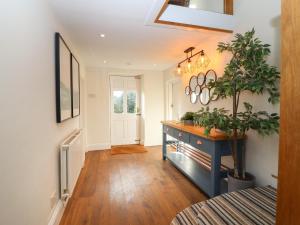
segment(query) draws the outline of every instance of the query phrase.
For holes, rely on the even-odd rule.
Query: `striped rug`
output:
[[[276,189],[270,186],[262,187],[224,194],[203,202],[195,204],[176,215],[170,225],[243,225],[271,225],[275,224],[276,210]]]
[[[183,210],[182,212],[178,213],[171,223],[171,225],[197,225],[198,223],[197,217],[199,213],[200,213],[203,206],[205,205],[206,201],[204,201],[195,204]]]

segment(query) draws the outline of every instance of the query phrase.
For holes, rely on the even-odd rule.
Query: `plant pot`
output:
[[[192,120],[183,120],[184,125],[194,125],[194,121]]]
[[[225,134],[225,132],[221,130],[216,128],[215,131],[216,133]]]
[[[241,179],[238,179],[233,176],[233,172],[229,172],[228,175],[228,192],[231,192],[245,189],[249,188],[253,188],[254,186],[255,181],[255,177],[249,173],[246,173],[246,178],[245,180]]]

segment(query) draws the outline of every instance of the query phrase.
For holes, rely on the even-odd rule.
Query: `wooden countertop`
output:
[[[176,121],[162,121],[161,123],[164,125],[166,125],[182,131],[196,135],[207,139],[214,140],[228,140],[229,138],[228,136],[223,133],[219,132],[218,132],[214,129],[212,129],[208,137],[206,134],[205,136],[204,131],[205,130],[203,127],[188,125],[184,125],[183,123]],[[246,137],[239,137],[241,139]]]

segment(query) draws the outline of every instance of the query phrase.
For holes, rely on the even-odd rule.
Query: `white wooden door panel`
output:
[[[110,76],[111,90],[111,145],[121,145],[134,144],[138,143],[139,137],[139,119],[137,115],[137,110],[139,106],[139,87],[138,80],[133,77]]]

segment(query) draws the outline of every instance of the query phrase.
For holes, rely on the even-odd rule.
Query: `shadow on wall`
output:
[[[274,28],[274,45],[273,50],[274,62],[275,65],[281,65],[280,60],[280,52],[281,32],[280,25],[281,17],[279,16],[275,17],[270,21],[270,23],[271,27]]]

